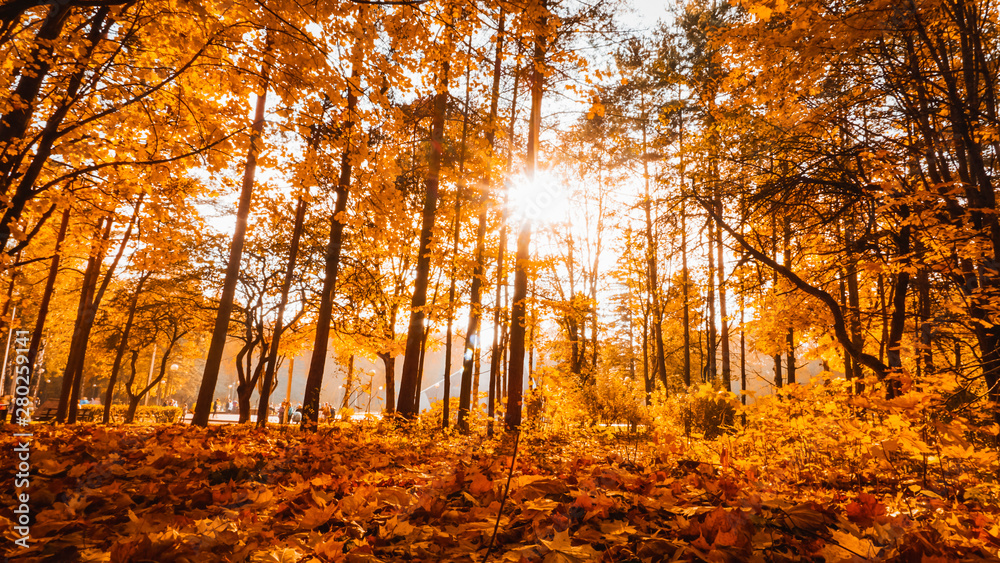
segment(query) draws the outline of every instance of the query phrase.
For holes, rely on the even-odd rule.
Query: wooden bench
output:
[[[41,422],[54,421],[57,415],[59,405],[58,401],[44,401],[31,413],[31,420],[34,422]]]

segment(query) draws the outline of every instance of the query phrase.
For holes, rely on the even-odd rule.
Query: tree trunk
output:
[[[650,317],[647,306],[644,311],[643,323],[642,342],[643,358],[642,356],[643,377],[647,395],[651,395],[655,387],[655,382],[653,377],[650,372],[649,365],[649,323]]]
[[[267,426],[269,398],[275,384],[275,376],[279,345],[283,330],[283,318],[294,273],[300,239],[302,234],[307,203],[304,197],[300,194],[296,207],[295,220],[285,272],[280,291],[280,298],[263,381],[258,408],[257,426],[262,429]]]
[[[505,416],[505,426],[510,431],[519,430],[522,418],[522,394],[524,378],[526,308],[528,277],[528,262],[530,258],[530,243],[533,223],[525,216],[519,228],[515,266],[514,291],[511,310],[510,349],[507,388],[507,406]],[[528,181],[533,182],[535,178],[541,116],[545,59],[544,38],[539,30],[534,37],[533,69],[531,89],[532,94],[526,158],[525,173]],[[546,0],[540,0],[542,13],[546,11]],[[546,18],[543,14],[539,19],[541,25],[543,29]]]
[[[643,173],[645,188],[643,201],[645,216],[645,223],[647,275],[647,289],[652,299],[652,329],[655,346],[653,365],[655,374],[666,392],[667,387],[664,346],[663,342],[662,327],[663,316],[660,296],[657,263],[657,248],[652,217],[652,198],[650,190],[650,176],[648,168],[647,151],[647,136],[645,123],[643,119],[642,137],[643,161]],[[643,111],[645,112],[645,103],[643,99]]]
[[[81,352],[84,335],[85,316],[94,292],[103,255],[104,245],[110,235],[111,221],[107,218],[108,224],[104,225],[105,218],[102,218],[95,230],[98,234],[103,227],[106,233],[100,237],[92,250],[84,273],[73,333],[70,343],[70,347],[66,366],[64,370],[59,405],[57,412],[57,421],[65,422],[70,411],[70,402],[73,390],[76,361],[76,356]]]
[[[91,277],[85,287],[81,300],[81,306],[75,329],[71,351],[64,374],[63,391],[60,401],[59,415],[68,415],[65,419],[61,416],[57,420],[75,424],[82,385],[82,375],[88,342],[97,311],[118,264],[130,239],[133,228],[137,220],[145,193],[137,201],[135,209],[123,236],[117,252],[104,277],[99,288],[95,287],[100,276],[100,268],[103,261],[104,247],[110,238],[110,234],[113,221],[109,218],[99,249],[91,258],[92,262],[88,263],[88,273]]]
[[[727,391],[732,391],[729,331],[726,299],[727,295],[725,277],[723,232],[721,226],[717,226],[716,233],[718,289],[720,318],[721,370],[723,389]],[[716,203],[718,215],[723,217],[723,207],[721,197],[717,197]]]
[[[485,235],[488,221],[487,192],[491,184],[488,172],[481,184],[481,192],[477,204],[480,210],[477,227],[475,263],[472,278],[469,320],[466,333],[466,346],[463,355],[463,369],[460,386],[460,396],[457,426],[462,433],[469,433],[468,419],[472,402],[473,380],[478,384],[478,377],[473,378],[473,370],[476,356],[481,349],[480,338],[480,325],[482,310],[481,299],[483,279],[485,272]],[[495,127],[498,110],[504,39],[505,12],[501,9],[498,25],[496,52],[494,63],[490,111],[487,122],[489,126],[486,133],[491,165],[494,155]],[[498,317],[494,324],[493,356],[491,354],[491,379],[494,372],[494,359],[497,342]],[[498,294],[501,282],[498,276],[497,284]],[[499,307],[495,316],[499,317]]]
[[[214,397],[223,354],[229,330],[229,325],[240,268],[252,196],[258,156],[260,152],[265,121],[265,109],[271,63],[269,56],[271,39],[268,31],[268,43],[261,66],[260,91],[256,99],[255,115],[250,134],[248,153],[245,164],[234,232],[220,300],[192,422],[193,425],[207,427]]]
[[[715,384],[718,378],[717,361],[718,335],[716,321],[715,294],[714,280],[715,276],[715,264],[713,248],[715,239],[714,235],[713,222],[710,217],[706,224],[708,249],[707,253],[708,263],[707,288],[706,302],[708,311],[706,320],[708,337],[708,347],[706,361],[707,372],[704,377],[705,381]]]
[[[925,375],[930,374],[934,372],[932,349],[932,326],[933,320],[931,312],[931,303],[929,273],[925,267],[918,274],[917,285],[919,308],[919,341],[920,345],[919,362]]]
[[[342,401],[341,408],[346,410],[349,406],[349,398],[352,391],[355,360],[355,354],[350,354],[348,364],[348,369],[345,382],[345,389]]]
[[[73,8],[67,4],[52,6],[42,22],[35,40],[35,48],[26,57],[17,86],[11,98],[21,100],[21,104],[13,108],[0,119],[0,192],[10,198],[0,222],[0,250],[4,250],[11,235],[10,225],[19,218],[35,187],[35,181],[48,158],[58,130],[69,109],[69,101],[63,103],[47,120],[39,141],[39,146],[27,170],[21,175],[17,169],[22,161],[25,149],[19,146],[18,140],[23,139],[32,120],[36,109],[41,105],[37,99],[54,60],[53,49]],[[91,42],[82,58],[88,60],[100,36],[104,18],[109,11],[103,7],[91,27],[88,37]],[[66,100],[75,100],[84,76],[86,65],[81,64],[68,83]],[[16,181],[17,186],[11,195],[10,185]]]
[[[135,380],[136,372],[136,364],[140,351],[138,348],[131,351],[130,366],[130,375],[125,387],[126,395],[128,403],[128,408],[122,423],[131,423],[134,419],[135,413],[138,405],[142,398],[142,395],[133,394],[132,387]]]
[[[301,429],[313,431],[317,429],[321,390],[327,354],[333,303],[342,248],[343,230],[347,220],[347,202],[349,195],[352,167],[351,161],[352,145],[351,134],[354,127],[354,113],[357,103],[357,93],[349,85],[347,97],[345,132],[346,138],[341,160],[341,172],[336,192],[335,212],[332,221],[330,239],[326,250],[325,265],[325,273],[320,305],[317,315],[316,333],[304,393],[301,424]],[[360,62],[355,62],[352,71],[352,77],[357,78],[360,72]]]
[[[431,245],[438,195],[438,191],[444,139],[444,124],[448,93],[448,77],[450,64],[447,60],[442,64],[439,89],[435,97],[428,170],[425,182],[426,192],[422,217],[422,222],[410,317],[401,378],[397,411],[406,418],[414,418],[420,407],[415,401],[418,391],[418,378],[420,349],[422,339],[427,289],[430,271]]]
[[[900,349],[902,336],[905,330],[906,314],[906,300],[909,284],[910,272],[904,269],[895,274],[895,280],[893,292],[893,308],[887,345],[888,359],[888,367],[897,372],[902,371],[902,363]],[[907,224],[901,228],[897,238],[898,254],[902,260],[908,259],[910,252],[910,228]],[[901,383],[897,377],[891,377],[886,383],[886,393],[888,398],[896,397],[902,393]],[[905,221],[909,214],[904,205],[901,219]]]
[[[38,354],[52,296],[54,292],[54,286],[58,274],[63,242],[67,231],[71,210],[68,206],[63,212],[59,229],[46,283],[39,306],[39,309],[27,354],[27,364],[30,368],[29,378],[35,375],[34,372]]]
[[[509,199],[509,192],[505,182],[504,191],[504,203],[500,216],[501,225],[498,244],[497,271],[496,277],[497,281],[494,309],[493,341],[491,355],[491,363],[489,379],[487,414],[487,436],[492,438],[494,429],[493,424],[496,413],[496,404],[498,400],[500,380],[500,371],[505,364],[502,359],[506,352],[506,348],[500,336],[506,329],[506,307],[501,306],[502,295],[507,285],[507,276],[504,270],[504,259],[506,254],[508,233],[507,216],[507,207]],[[516,121],[520,73],[515,70],[510,119],[508,126],[507,172],[510,172],[514,135],[514,129]],[[478,405],[478,385],[474,385],[475,401]]]
[[[782,388],[784,384],[783,380],[781,358],[781,353],[780,351],[773,356],[774,368],[774,384],[776,388]],[[778,249],[776,223],[775,215],[771,214],[771,247],[774,257],[776,262],[778,258]],[[772,285],[772,294],[778,295],[778,290],[779,274],[776,268],[773,272]]]
[[[385,373],[384,380],[385,378],[386,406],[386,411],[389,413],[393,412],[393,407],[395,403],[395,357],[389,353],[381,353],[377,355],[383,361]]]
[[[129,304],[128,315],[117,348],[116,353],[110,373],[108,385],[105,393],[103,414],[102,419],[102,424],[109,424],[110,420],[111,406],[113,402],[114,394],[114,390],[121,365],[121,363],[128,348],[128,341],[134,321],[139,296],[145,283],[153,272],[147,271],[140,277]]]
[[[787,327],[786,337],[787,359],[787,373],[786,380],[787,384],[796,384],[796,346],[794,334],[794,327],[790,321]],[[783,226],[784,243],[783,258],[785,267],[790,270],[792,269],[791,236],[791,216],[786,214]]]
[[[691,370],[691,334],[690,311],[690,278],[688,266],[688,252],[686,218],[687,220],[685,192],[685,163],[683,157],[684,127],[683,110],[681,107],[678,118],[678,148],[681,155],[680,162],[680,193],[682,197],[680,202],[681,214],[681,243],[682,265],[682,284],[683,306],[682,320],[683,340],[683,380],[686,389],[692,385]]]
[[[163,378],[166,372],[167,364],[172,350],[176,343],[185,335],[187,331],[181,331],[175,326],[170,342],[164,351],[160,359],[160,366],[157,376],[153,379],[143,388],[137,393],[133,394],[132,389],[136,373],[135,365],[139,350],[134,350],[132,354],[131,364],[131,375],[126,387],[126,392],[129,399],[129,407],[124,422],[129,423],[133,422],[136,410],[139,403]],[[151,370],[154,359],[151,355]]]

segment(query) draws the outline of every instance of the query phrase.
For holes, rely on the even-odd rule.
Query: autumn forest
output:
[[[0,324],[6,345],[0,391],[5,410],[1,475],[4,561],[525,561],[995,561],[1000,555],[1000,211],[1000,5],[990,0],[698,0],[634,4],[619,0],[4,0],[0,8]]]

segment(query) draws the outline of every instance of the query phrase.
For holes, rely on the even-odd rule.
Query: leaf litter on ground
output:
[[[210,561],[290,562],[483,561],[496,523],[511,462],[512,439],[492,441],[406,426],[338,423],[313,434],[285,428],[263,431],[239,426],[203,428],[176,425],[104,427],[95,425],[35,426],[31,449],[31,546],[14,549],[12,506],[0,509],[7,536],[5,555],[15,562],[84,561],[187,563]],[[883,495],[783,481],[780,475],[760,476],[734,462],[729,451],[712,459],[711,448],[691,449],[679,437],[647,437],[624,456],[616,441],[582,434],[569,440],[545,435],[528,436],[516,461],[491,560],[522,563],[703,561],[718,562],[757,561],[997,561],[1000,547],[997,506],[944,499],[921,488]],[[0,482],[13,483],[13,467],[4,463]],[[9,452],[14,440],[5,436],[3,447]]]

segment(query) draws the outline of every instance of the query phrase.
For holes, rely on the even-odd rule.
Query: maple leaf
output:
[[[858,500],[848,503],[845,508],[849,520],[863,527],[871,526],[878,519],[885,515],[886,511],[886,506],[875,497],[867,493],[863,492],[858,495]]]
[[[568,529],[554,534],[553,540],[539,540],[541,544],[551,551],[545,555],[544,561],[548,563],[580,563],[593,560],[597,555],[596,551],[588,544],[584,544],[579,546],[573,546]]]
[[[831,541],[818,553],[823,556],[827,562],[833,563],[847,561],[863,561],[868,560],[875,555],[876,549],[872,541],[865,538],[860,538],[852,534],[838,530],[833,530],[831,534]]]
[[[469,489],[471,493],[478,496],[488,491],[493,491],[493,481],[480,472],[476,472],[473,476]]]

